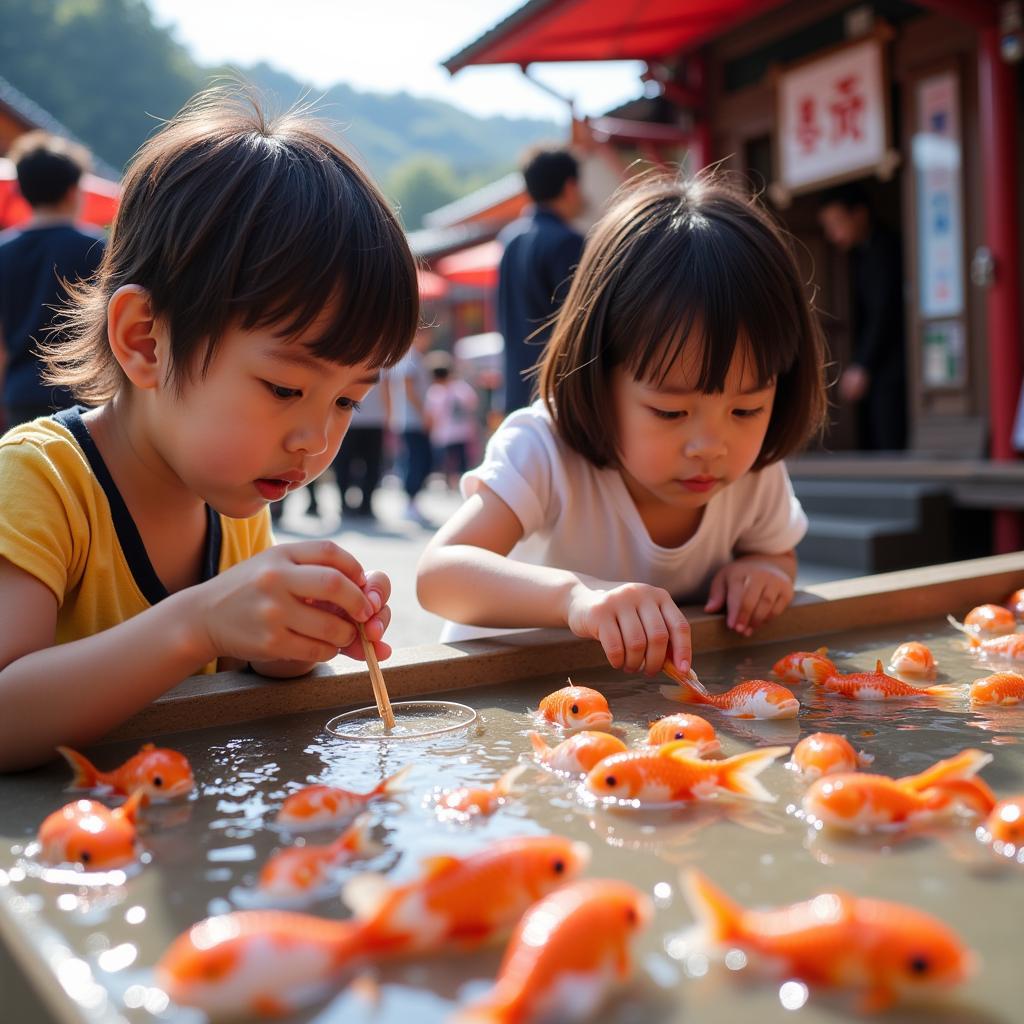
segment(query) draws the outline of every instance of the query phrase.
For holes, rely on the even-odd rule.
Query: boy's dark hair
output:
[[[67,139],[41,131],[32,131],[18,137],[11,145],[8,156],[15,166],[19,189],[31,207],[56,205],[62,201],[90,167],[89,153],[85,148]]]
[[[863,185],[855,182],[851,182],[827,189],[820,196],[818,204],[820,210],[832,205],[840,205],[849,212],[862,206],[870,210],[870,202],[868,194]]]
[[[535,202],[540,203],[549,202],[558,198],[562,193],[568,180],[578,180],[579,172],[578,162],[571,152],[563,148],[556,149],[534,149],[527,156],[522,168],[522,172],[528,195]]]
[[[84,402],[107,402],[123,384],[124,375],[110,349],[106,331],[107,305],[115,290],[130,283],[147,289],[155,318],[167,325],[171,342],[170,377],[177,388],[197,370],[206,373],[223,332],[236,325],[245,330],[270,328],[283,339],[315,329],[315,336],[305,342],[314,356],[349,365],[365,362],[386,367],[398,362],[411,343],[419,315],[416,268],[401,227],[381,194],[354,162],[326,138],[324,129],[298,110],[269,119],[252,93],[217,88],[200,94],[140,148],[125,177],[121,202],[96,279],[72,291],[73,305],[62,322],[68,340],[43,347],[51,382],[66,385]]]
[[[711,175],[687,181],[669,177],[650,177],[624,187],[588,237],[567,298],[557,318],[540,367],[540,392],[563,440],[597,467],[619,465],[618,440],[609,420],[612,370],[621,365],[639,380],[661,383],[696,331],[702,351],[699,389],[706,392],[722,392],[734,353],[747,343],[760,385],[777,380],[776,398],[764,443],[753,468],[760,469],[798,449],[822,425],[827,405],[823,380],[824,345],[820,326],[807,298],[788,238],[756,201]]]

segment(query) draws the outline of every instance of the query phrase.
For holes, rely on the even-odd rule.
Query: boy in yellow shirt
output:
[[[410,346],[418,318],[417,273],[403,233],[383,198],[358,168],[308,120],[293,113],[270,122],[252,100],[215,92],[199,96],[140,149],[125,179],[121,206],[97,278],[76,290],[60,344],[45,346],[52,379],[95,408],[70,410],[17,427],[0,440],[0,770],[13,770],[46,761],[56,744],[82,745],[96,739],[191,673],[248,664],[275,678],[300,675],[339,652],[362,658],[355,623],[363,623],[379,657],[387,658],[390,581],[329,541],[273,545],[267,504],[317,477],[333,461],[357,404]]]

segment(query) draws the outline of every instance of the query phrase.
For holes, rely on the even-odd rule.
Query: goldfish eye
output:
[[[617,783],[617,778],[613,775],[609,775],[605,777],[605,782],[607,786],[611,787],[615,787]]]
[[[575,715],[579,714],[579,708],[577,704],[573,704],[570,709],[572,714]]]
[[[626,913],[626,920],[629,925],[633,925],[637,923],[638,916],[635,907],[628,907]]]
[[[675,740],[680,740],[685,739],[685,733],[682,731],[677,731],[674,736]]]
[[[90,863],[91,859],[91,853],[88,851],[81,851],[79,855],[80,861],[84,864]]]
[[[911,973],[918,975],[925,975],[930,969],[930,962],[925,956],[916,956],[911,958],[908,965]]]
[[[163,781],[161,776],[158,775],[153,777],[152,784],[157,787],[162,787]]]
[[[560,859],[555,861],[553,867],[555,874],[561,875],[565,870],[565,863]]]

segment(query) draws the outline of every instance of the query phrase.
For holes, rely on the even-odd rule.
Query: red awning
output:
[[[667,58],[725,31],[729,27],[780,5],[786,0],[591,0],[531,0],[488,32],[443,63],[452,74],[466,66],[510,63],[524,66],[535,62],[596,61],[626,59],[653,60]]]
[[[118,184],[91,174],[87,174],[82,177],[80,184],[83,202],[79,218],[83,222],[102,227],[108,226],[112,221],[117,210],[121,188]],[[31,209],[18,190],[14,165],[7,158],[0,158],[0,230],[23,223],[31,217]]]
[[[496,287],[498,278],[498,269],[503,249],[498,241],[488,241],[451,254],[437,261],[436,272],[450,282],[481,287]]]
[[[419,298],[425,301],[440,299],[448,292],[449,284],[442,277],[435,273],[419,268],[417,271]]]

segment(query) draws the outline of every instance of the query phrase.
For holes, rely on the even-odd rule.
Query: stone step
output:
[[[797,548],[798,557],[810,563],[824,563],[853,569],[858,574],[870,574],[923,565],[943,560],[944,554],[940,544],[913,519],[829,515],[816,513],[810,517],[808,533]]]

